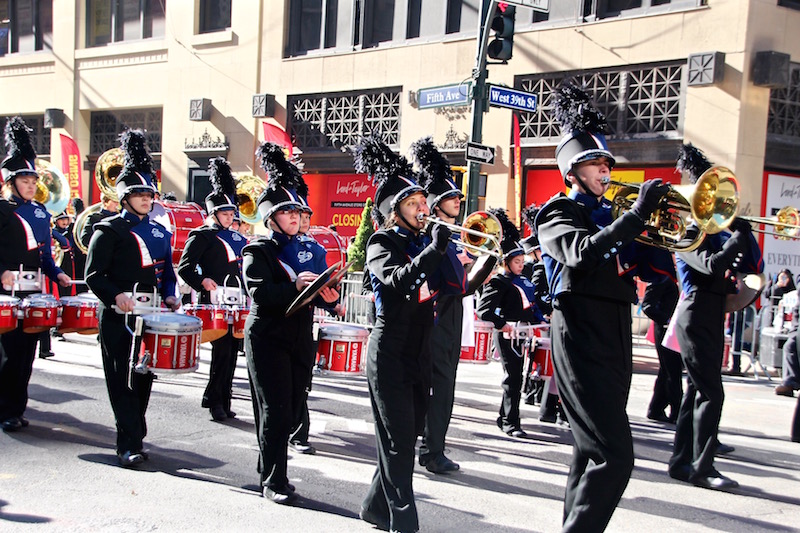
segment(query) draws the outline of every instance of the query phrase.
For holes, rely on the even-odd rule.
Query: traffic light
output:
[[[509,4],[499,3],[491,24],[491,29],[495,32],[493,40],[487,45],[487,53],[488,57],[497,60],[506,61],[512,57],[515,15],[516,7]]]

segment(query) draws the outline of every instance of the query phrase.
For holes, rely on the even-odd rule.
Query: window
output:
[[[694,7],[703,3],[706,0],[585,0],[584,9],[585,18],[589,20],[606,18],[620,16],[626,16],[646,13],[655,10],[662,11],[671,7]]]
[[[166,0],[87,0],[87,47],[103,46],[112,43],[152,38],[162,38],[165,34],[165,8]]]
[[[481,0],[448,0],[445,34],[450,34],[464,32],[477,31],[478,24],[481,6]]]
[[[52,49],[52,33],[53,29],[52,16],[52,0],[0,0],[0,56],[10,53],[17,53],[32,52],[47,49]]]
[[[793,9],[797,9],[800,10],[800,0],[778,0],[778,5],[781,6]]]
[[[770,97],[768,121],[768,134],[790,142],[800,140],[800,63],[790,63],[790,70],[789,85],[785,88],[770,90]]]
[[[231,27],[231,0],[201,0],[200,7],[199,33],[210,33],[224,30]]]
[[[314,50],[338,48],[352,48],[356,37],[353,32],[354,23],[360,16],[360,2],[332,0],[295,0],[290,3],[289,55],[302,55]]]
[[[118,111],[97,111],[91,113],[91,130],[90,153],[98,156],[107,150],[119,146],[119,134],[128,129],[140,129],[145,130],[149,152],[161,152],[162,110],[158,109],[149,109]]]
[[[37,154],[48,159],[51,151],[51,129],[44,129],[44,115],[36,115],[34,116],[24,116],[22,117],[27,126],[32,130],[30,134],[31,141]],[[7,154],[5,146],[5,143],[0,143],[0,160],[4,158]],[[6,122],[6,116],[0,119],[0,127],[4,130]]]

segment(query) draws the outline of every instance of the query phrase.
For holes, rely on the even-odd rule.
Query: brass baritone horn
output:
[[[235,177],[236,193],[237,200],[240,217],[243,221],[253,225],[257,224],[261,219],[258,210],[258,205],[257,201],[262,192],[267,188],[266,182],[257,176],[251,175],[241,175]]]
[[[502,259],[502,254],[500,243],[502,236],[502,230],[499,220],[491,214],[480,210],[466,216],[462,225],[448,223],[434,216],[419,215],[418,219],[429,224],[439,224],[460,235],[463,247],[478,254],[487,254]]]

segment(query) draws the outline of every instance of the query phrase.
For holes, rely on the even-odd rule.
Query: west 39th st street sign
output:
[[[507,108],[520,111],[529,112],[535,112],[537,103],[537,97],[533,94],[505,87],[489,84],[488,89],[490,106]]]

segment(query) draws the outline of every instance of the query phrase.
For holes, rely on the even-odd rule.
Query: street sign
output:
[[[548,13],[549,11],[549,0],[504,0],[506,3],[530,8],[537,11]]]
[[[491,147],[472,142],[468,142],[466,152],[466,160],[473,162],[486,164],[490,165],[494,163],[495,149]]]
[[[426,109],[450,106],[465,106],[470,104],[472,83],[468,82],[430,88],[419,89],[417,93],[418,109]]]
[[[527,112],[535,112],[538,98],[534,94],[516,90],[511,88],[493,85],[488,84],[489,100],[489,106],[502,107]]]

